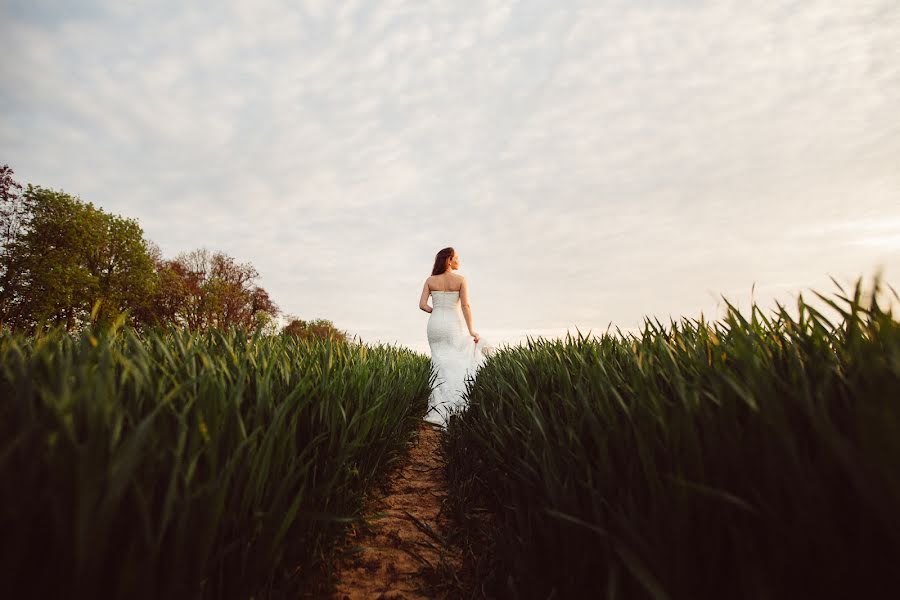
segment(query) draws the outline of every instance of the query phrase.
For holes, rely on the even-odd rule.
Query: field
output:
[[[469,408],[453,417],[442,443],[450,505],[457,524],[449,539],[465,548],[463,572],[453,574],[455,597],[633,599],[883,597],[895,591],[900,545],[900,323],[875,301],[878,282],[869,296],[857,289],[822,298],[838,316],[828,317],[800,299],[795,310],[731,312],[720,321],[645,322],[642,332],[536,341],[499,350],[468,385]],[[397,466],[418,428],[433,381],[429,358],[402,348],[215,330],[203,335],[172,329],[139,335],[120,323],[72,335],[56,330],[34,338],[4,332],[0,344],[0,585],[22,598],[297,598],[333,561],[336,541],[361,511],[369,491]]]
[[[733,309],[723,322],[684,319],[667,327],[647,321],[639,334],[530,341],[527,346],[504,350],[485,366],[469,390],[469,410],[455,418],[446,440],[450,494],[470,545],[470,567],[493,596],[520,598],[876,598],[896,594],[900,535],[900,323],[857,287],[855,292],[824,299],[841,315],[836,324],[800,299],[794,318],[783,306],[771,317],[755,307],[748,318]]]
[[[395,347],[369,347],[329,341],[301,341],[285,336],[247,338],[238,330],[197,335],[175,330],[139,337],[128,329],[115,328],[72,336],[56,331],[35,339],[5,333],[0,340],[0,582],[11,597],[56,598],[245,598],[301,588],[305,577],[328,560],[331,545],[346,523],[358,515],[366,490],[391,467],[421,421],[429,389],[428,358]]]

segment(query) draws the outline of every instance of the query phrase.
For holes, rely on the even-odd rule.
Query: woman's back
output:
[[[432,306],[435,309],[448,309],[459,310],[461,307],[459,294],[459,290],[451,291],[438,291],[436,290],[431,292]]]
[[[427,282],[432,292],[439,291],[459,291],[462,285],[464,278],[461,276],[448,271],[439,275],[433,275],[428,278]]]
[[[433,291],[431,295],[433,309],[429,317],[427,327],[427,336],[433,357],[437,354],[459,353],[469,349],[471,338],[468,334],[461,308],[458,291]]]

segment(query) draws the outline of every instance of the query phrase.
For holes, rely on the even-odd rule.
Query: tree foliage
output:
[[[16,275],[12,260],[12,244],[19,236],[27,214],[21,194],[22,186],[13,179],[13,170],[7,165],[3,165],[0,169],[0,324],[2,324],[3,318],[11,308],[13,298],[12,285]]]
[[[22,197],[22,206],[26,215],[18,231],[4,244],[5,270],[9,275],[3,292],[8,296],[3,321],[13,327],[30,329],[41,324],[55,325],[63,324],[69,331],[89,320],[106,321],[144,302],[152,288],[153,265],[148,253],[142,230],[135,220],[112,215],[65,193],[29,185]]]
[[[301,339],[328,338],[335,338],[345,341],[349,341],[349,337],[347,332],[336,328],[331,320],[320,318],[307,321],[296,317],[291,317],[288,324],[282,330],[282,334],[297,337]]]
[[[157,263],[157,283],[153,304],[157,312],[153,316],[158,322],[174,322],[193,331],[205,330],[211,327],[225,328],[235,326],[253,329],[265,326],[280,312],[265,290],[254,283],[260,273],[249,263],[239,263],[233,258],[222,252],[213,252],[202,248],[179,254],[174,260],[162,260]]]
[[[225,253],[202,248],[180,253],[173,259],[165,259],[157,245],[144,238],[143,231],[136,220],[113,215],[64,192],[29,185],[25,191],[13,178],[13,170],[4,164],[0,173],[0,327],[29,330],[62,324],[70,332],[90,322],[109,322],[122,313],[138,328],[175,325],[195,331],[232,327],[273,330],[279,309],[266,290],[256,284],[259,274],[252,264],[239,262]],[[323,330],[320,322],[314,331]]]

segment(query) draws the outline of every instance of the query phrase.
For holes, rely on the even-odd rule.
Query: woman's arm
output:
[[[467,280],[463,277],[459,294],[461,307],[470,335],[474,335],[472,313],[469,301]]]
[[[419,306],[420,309],[426,312],[431,313],[433,309],[427,303],[428,298],[430,293],[427,280],[425,281],[420,299]]]

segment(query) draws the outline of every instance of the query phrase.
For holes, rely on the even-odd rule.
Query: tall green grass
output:
[[[900,583],[900,323],[875,301],[881,285],[877,280],[870,295],[864,295],[859,281],[854,292],[822,297],[840,316],[829,318],[800,298],[793,314],[782,305],[768,315],[754,305],[748,318],[729,304],[729,314],[719,322],[683,319],[665,326],[646,320],[640,333],[530,340],[525,346],[501,349],[469,385],[469,409],[453,418],[446,439],[451,496],[462,516],[473,507],[486,506],[493,515],[481,537],[492,540],[492,573],[482,575],[490,595],[513,598],[879,598],[896,595]]]
[[[142,336],[118,327],[74,336],[57,331],[33,339],[5,333],[0,338],[0,586],[13,597],[52,598],[260,598],[297,588],[327,551],[348,520],[358,515],[365,492],[407,446],[425,412],[430,382],[428,357],[390,346],[367,347],[334,340],[300,340],[282,336],[248,336],[239,330],[192,334],[174,329]]]

